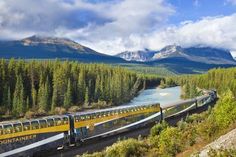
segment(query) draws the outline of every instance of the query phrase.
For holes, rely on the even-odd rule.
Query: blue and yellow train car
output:
[[[68,142],[69,138],[70,130],[70,121],[69,116],[64,115],[62,116],[54,116],[36,119],[30,120],[20,121],[16,121],[0,123],[0,157],[9,156],[27,156],[38,151],[47,150],[52,148],[54,149],[64,145],[65,142]]]
[[[155,113],[160,112],[160,104],[156,103],[158,104],[146,105],[140,105],[124,106],[116,107],[105,109],[88,112],[77,113],[73,115],[72,114],[74,121],[74,132],[76,140],[76,141],[81,140],[83,141],[83,139],[109,131],[140,120],[151,115]]]

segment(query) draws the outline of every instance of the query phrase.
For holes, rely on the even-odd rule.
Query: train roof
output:
[[[83,115],[95,113],[99,113],[104,112],[117,110],[122,109],[138,107],[148,106],[155,105],[153,104],[147,104],[145,105],[133,105],[119,106],[105,109],[101,109],[89,111],[79,112],[71,114],[69,115]],[[18,120],[6,121],[0,122],[0,126],[3,125],[16,124],[20,123],[36,121],[48,119],[59,118],[68,117],[68,115],[51,115],[53,116],[39,117],[41,118],[31,119],[26,119]],[[158,104],[160,103],[156,103],[154,104]]]
[[[130,105],[120,106],[103,109],[99,109],[97,110],[87,111],[74,113],[71,115],[82,115],[91,114],[105,112],[118,110],[125,109],[133,108],[138,107],[145,107],[147,106],[158,105],[156,104],[161,105],[158,103],[156,103],[154,104],[137,105]]]
[[[22,123],[36,121],[48,119],[59,118],[69,117],[66,115],[51,115],[53,116],[39,117],[41,118],[31,119],[26,119],[18,120],[6,121],[0,122],[0,127],[2,125],[6,125],[13,124]]]

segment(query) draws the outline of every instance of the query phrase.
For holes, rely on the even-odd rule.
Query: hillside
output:
[[[88,62],[124,62],[123,59],[116,57],[111,56],[102,54],[95,51],[87,47],[77,43],[69,39],[61,38],[43,37],[37,36],[34,36],[20,40],[12,41],[1,41],[0,44],[0,57],[3,58],[13,58],[36,59],[56,59],[54,58],[63,59],[78,60]]]

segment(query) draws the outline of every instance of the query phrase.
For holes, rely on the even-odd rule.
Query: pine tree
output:
[[[26,110],[27,112],[30,108],[30,104],[29,97],[27,97],[26,102]]]
[[[58,104],[59,97],[58,94],[58,90],[55,84],[53,91],[52,102],[51,109],[52,113],[55,109],[55,108]]]
[[[71,105],[72,107],[72,89],[71,82],[69,79],[68,83],[67,88],[64,99],[64,106],[66,109],[70,107]]]
[[[24,91],[22,78],[23,77],[19,76],[18,75],[17,80],[14,93],[13,104],[13,111],[14,115],[18,116],[24,113]]]
[[[35,88],[34,84],[32,81],[31,92],[32,104],[32,108],[35,109],[37,105],[37,92]]]
[[[8,87],[8,91],[7,100],[7,106],[8,110],[11,110],[12,108],[11,103],[12,105],[11,94],[10,87]]]
[[[82,69],[79,74],[78,81],[78,91],[77,89],[78,93],[78,100],[80,103],[85,101],[84,100],[86,87],[85,79],[86,81],[85,74],[85,73]]]
[[[45,106],[45,110],[48,110],[50,105],[50,88],[49,79],[47,78],[44,89],[46,90],[44,90],[45,94],[44,92]]]
[[[84,103],[86,107],[87,106],[89,105],[89,88],[87,87],[86,86],[85,95],[84,101],[85,99]]]
[[[6,85],[4,86],[3,87],[3,91],[2,96],[3,94],[2,99],[2,107],[3,105],[6,110],[8,107],[8,86]]]
[[[40,110],[45,110],[45,96],[44,98],[45,93],[43,92],[45,92],[44,85],[42,82],[42,79],[40,79],[39,89],[38,92],[38,97],[37,95],[38,101],[38,105]]]

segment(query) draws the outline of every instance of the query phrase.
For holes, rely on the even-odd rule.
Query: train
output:
[[[64,115],[57,115],[28,120],[4,122],[0,122],[0,157],[11,156],[34,156],[41,153],[38,152],[45,152],[49,150],[61,149],[79,145],[85,141],[93,138],[110,136],[121,132],[140,127],[142,125],[155,121],[161,121],[163,118],[192,109],[213,101],[217,96],[215,90],[211,90],[204,93],[204,95],[199,97],[163,107],[158,103],[154,104],[122,106],[76,113],[72,113]]]

